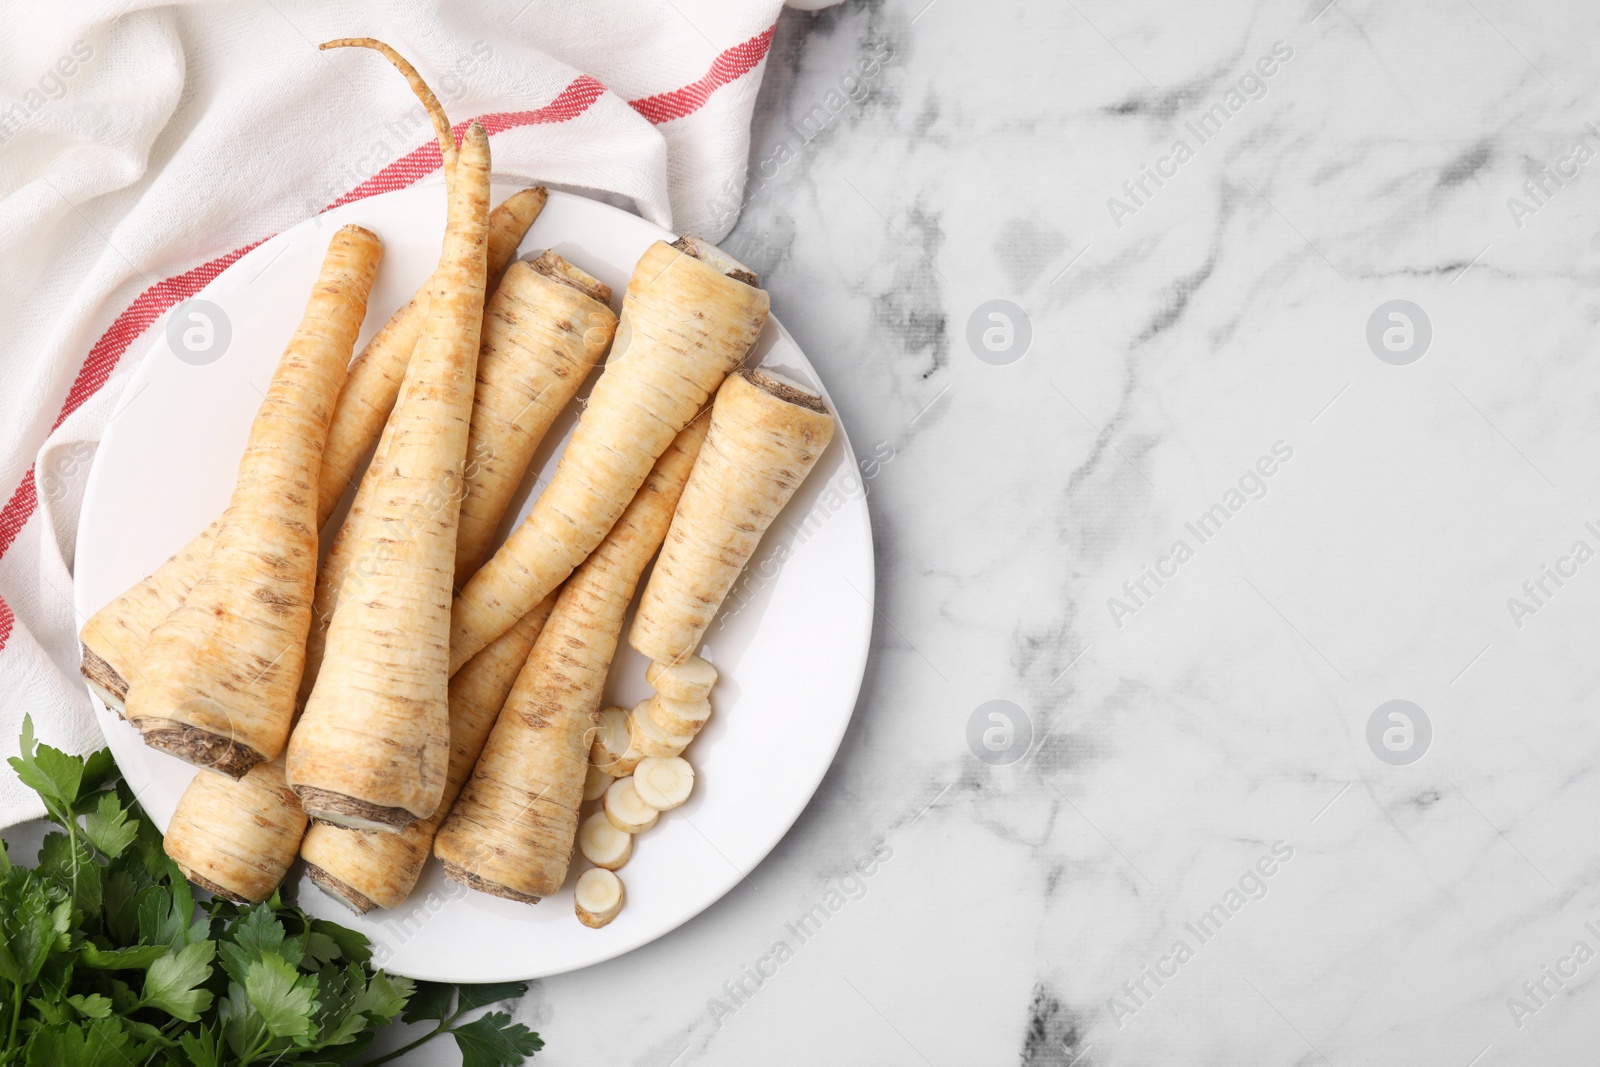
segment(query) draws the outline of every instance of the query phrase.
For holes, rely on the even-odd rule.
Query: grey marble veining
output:
[[[838,760],[801,821],[748,882],[682,929],[621,960],[539,983],[519,1011],[550,1043],[541,1063],[734,1064],[1582,1064],[1600,1060],[1594,978],[1600,974],[1600,656],[1600,344],[1598,8],[1472,0],[1201,5],[894,0],[784,17],[768,63],[742,219],[725,246],[762,272],[778,314],[822,371],[863,458],[877,544],[880,615],[860,704]]]

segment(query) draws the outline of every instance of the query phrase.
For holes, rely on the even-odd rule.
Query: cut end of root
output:
[[[370,242],[376,244],[381,251],[382,245],[382,240],[377,234],[365,227],[355,224],[347,224],[342,226],[335,236],[348,241]]]
[[[134,721],[147,746],[166,753],[199,767],[239,779],[255,766],[266,761],[265,756],[248,746],[212,732],[170,719],[146,717]]]
[[[93,691],[118,715],[125,715],[125,701],[129,685],[110,664],[85,645],[80,645],[82,653],[80,672]]]
[[[197,873],[185,864],[176,864],[184,876],[189,882],[213,895],[237,904],[248,904],[257,902],[249,898],[229,890],[217,883]]]
[[[828,414],[827,408],[820,396],[805,389],[796,382],[777,374],[757,369],[747,369],[740,372],[745,379],[758,388],[783,401],[823,414]]]
[[[672,247],[711,266],[732,279],[759,289],[759,280],[757,274],[710,242],[691,235],[684,235],[672,243]]]
[[[376,902],[315,864],[310,864],[307,869],[312,882],[329,895],[359,915],[365,915],[378,907]]]
[[[381,806],[333,791],[309,786],[295,786],[294,790],[308,816],[323,822],[351,829],[397,833],[416,821],[416,815],[405,808]]]
[[[501,884],[487,880],[446,859],[443,863],[447,878],[476,891],[532,905],[539,903],[542,898],[523,893]]]
[[[609,306],[612,296],[612,289],[570,263],[552,250],[546,250],[536,257],[524,257],[525,261],[538,273],[578,290],[593,299]]]

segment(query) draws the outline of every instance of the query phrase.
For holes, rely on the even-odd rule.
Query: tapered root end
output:
[[[756,369],[749,369],[741,372],[751,384],[780,400],[823,414],[828,414],[827,409],[821,397],[805,389],[798,384],[782,376]]]
[[[342,38],[324,42],[318,47],[322,50],[349,47],[361,47],[377,51],[390,61],[402,74],[429,115],[441,147],[442,158],[447,170],[453,170],[457,150],[450,124],[437,97],[411,64],[388,44],[372,38]]]
[[[129,685],[111,665],[87,646],[80,644],[82,655],[80,673],[94,692],[118,715],[125,715],[125,701]]]
[[[443,864],[448,878],[471,889],[491,895],[532,905],[539,903],[542,898],[523,893],[501,884],[487,880],[467,870],[458,864],[445,860]]]
[[[239,779],[255,766],[266,761],[265,755],[250,747],[227,737],[171,719],[145,717],[134,721],[146,745],[202,768]]]
[[[601,303],[609,305],[612,297],[612,289],[570,263],[552,250],[547,250],[535,257],[523,257],[536,272],[571,287]]]
[[[228,889],[196,872],[182,863],[178,863],[179,870],[189,882],[213,895],[237,904],[249,904],[259,902]]]
[[[359,915],[364,915],[379,907],[374,901],[345,882],[312,863],[307,870],[313,883],[329,895]]]
[[[416,815],[403,807],[385,807],[329,790],[308,786],[294,786],[295,791],[308,816],[319,821],[352,829],[382,832],[399,832],[417,820]]]
[[[759,280],[757,274],[709,242],[691,235],[685,235],[672,243],[672,247],[692,257],[703,261],[728,277],[753,287],[759,288]]]

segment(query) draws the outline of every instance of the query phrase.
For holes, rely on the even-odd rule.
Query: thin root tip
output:
[[[320,50],[327,50],[345,47],[371,47],[377,43],[374,38],[342,38],[325,41],[318,46]]]

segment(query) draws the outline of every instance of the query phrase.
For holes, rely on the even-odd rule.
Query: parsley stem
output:
[[[437,1027],[431,1032],[394,1051],[374,1060],[368,1061],[366,1067],[372,1067],[391,1060],[426,1043],[443,1034],[453,1032],[453,1025],[472,1009],[459,1007],[449,1018],[441,1019]]]
[[[13,989],[15,994],[12,1007],[12,1015],[7,1046],[6,1062],[10,1061],[12,1053],[16,1048],[21,1009],[25,991],[21,983],[15,983]]]
[[[434,1030],[396,1050],[376,1059],[368,1061],[367,1067],[375,1067],[380,1064],[394,1060],[406,1053],[415,1049],[448,1031],[448,1023],[442,1019]]]
[[[259,1056],[264,1054],[275,1038],[269,1029],[259,1044],[252,1048],[240,1061],[242,1067],[247,1067],[256,1060]]]

